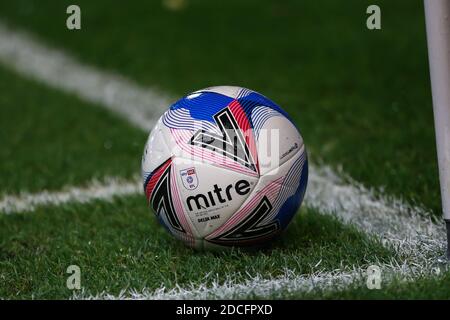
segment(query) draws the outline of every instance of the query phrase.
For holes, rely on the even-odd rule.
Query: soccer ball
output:
[[[149,135],[142,159],[142,175],[146,197],[158,220],[171,234],[191,247],[200,248],[220,248],[234,246],[248,246],[261,244],[274,238],[286,228],[301,204],[306,188],[308,176],[307,155],[302,137],[287,113],[269,99],[251,90],[239,87],[220,86],[203,89],[189,94],[176,102],[163,114]]]

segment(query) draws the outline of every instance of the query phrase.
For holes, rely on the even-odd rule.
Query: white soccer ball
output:
[[[301,135],[287,113],[269,99],[251,90],[239,87],[221,86],[203,89],[192,93],[175,102],[161,117],[151,132],[146,144],[142,161],[142,174],[146,197],[158,220],[170,233],[191,247],[200,248],[209,248],[256,245],[271,240],[287,227],[301,204],[306,188],[308,176],[307,154]]]

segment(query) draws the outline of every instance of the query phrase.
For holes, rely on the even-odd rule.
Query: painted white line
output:
[[[360,230],[377,236],[394,246],[397,251],[407,254],[435,255],[445,250],[445,228],[443,224],[436,224],[429,218],[430,214],[425,209],[415,206],[411,206],[405,202],[395,198],[382,195],[375,196],[374,192],[355,182],[347,183],[328,167],[315,168],[311,165],[307,192],[304,205],[310,208],[314,208],[321,212],[336,216],[345,222],[357,226]],[[107,178],[103,182],[93,181],[82,187],[66,187],[60,191],[52,192],[46,191],[35,193],[24,193],[17,195],[6,195],[0,199],[0,212],[8,214],[33,211],[40,206],[55,206],[63,203],[74,202],[86,203],[96,200],[110,200],[114,197],[126,196],[143,193],[139,177],[137,177],[129,182],[118,178]]]
[[[431,222],[425,209],[410,205],[401,200],[381,195],[376,196],[374,192],[355,182],[347,183],[328,167],[316,168],[312,166],[305,204],[308,208],[314,208],[323,213],[334,215],[346,223],[354,225],[363,231],[380,238],[397,251],[398,256],[393,259],[390,264],[376,263],[381,269],[385,285],[394,278],[401,281],[411,281],[426,276],[434,276],[440,267],[436,259],[445,252],[445,226]],[[351,286],[363,285],[367,279],[366,269],[355,265],[352,270],[336,270],[329,272],[319,270],[307,275],[297,275],[287,270],[283,276],[275,278],[265,278],[260,275],[250,278],[243,282],[231,279],[224,282],[213,281],[209,284],[193,284],[185,288],[178,286],[170,289],[162,288],[155,290],[146,289],[140,290],[123,290],[118,296],[105,292],[94,295],[90,295],[83,292],[75,295],[75,299],[227,299],[260,297],[285,298],[296,294],[300,295],[318,291],[342,290]]]
[[[170,97],[154,89],[142,87],[118,75],[105,72],[81,63],[60,50],[48,47],[24,32],[9,28],[0,22],[0,62],[26,76],[40,81],[52,87],[72,93],[90,102],[94,102],[121,115],[146,132],[148,132],[159,116],[170,104]],[[354,223],[362,230],[394,239],[420,240],[424,237],[441,240],[443,229],[426,217],[431,215],[422,208],[409,206],[406,202],[385,196],[375,197],[372,191],[353,181],[349,183],[342,180],[343,173],[337,174],[327,167],[311,167],[305,203],[308,206],[317,208],[321,211],[335,214],[345,221]],[[14,195],[3,198],[13,199]],[[38,192],[37,198],[42,197]],[[32,195],[27,195],[30,200]]]
[[[164,94],[156,89],[144,88],[131,81],[113,73],[105,72],[78,62],[71,56],[58,50],[45,46],[31,36],[27,34],[8,27],[0,21],[0,63],[29,78],[37,80],[57,89],[76,95],[89,102],[108,108],[124,117],[147,132],[152,128],[158,118],[169,105],[171,100]]]
[[[22,193],[18,195],[7,195],[0,199],[0,212],[7,214],[33,211],[42,206],[56,206],[68,203],[88,203],[96,200],[111,201],[116,197],[122,197],[144,192],[143,191],[140,177],[130,181],[125,181],[122,179],[109,177],[102,182],[96,180],[92,181],[85,187],[64,187],[61,191],[53,192],[45,191],[33,194],[29,193]]]
[[[61,51],[42,44],[26,33],[9,28],[0,22],[0,62],[26,76],[40,81],[52,87],[73,93],[90,102],[94,102],[119,114],[147,132],[159,116],[170,104],[171,98],[154,89],[141,87],[129,80],[114,74],[108,73],[83,64]],[[386,238],[415,240],[430,239],[441,239],[444,233],[442,227],[432,223],[430,219],[424,218],[431,215],[422,208],[413,207],[400,200],[383,196],[376,198],[372,191],[353,181],[349,183],[342,180],[343,174],[338,175],[328,167],[311,167],[305,204],[311,207],[315,207],[321,211],[335,214],[347,222],[352,222],[365,231],[378,234]],[[38,192],[37,198],[42,197]],[[9,195],[8,199],[15,198]],[[30,200],[32,195],[27,195]]]
[[[436,258],[445,251],[445,235],[443,226],[434,224],[430,219],[426,218],[424,209],[413,207],[400,200],[383,196],[376,197],[373,192],[360,185],[346,183],[330,169],[325,167],[318,169],[312,167],[305,205],[317,209],[321,212],[334,215],[346,222],[355,225],[362,230],[380,237],[397,250],[398,256],[389,264],[377,264],[382,268],[384,284],[392,277],[403,281],[411,281],[422,276],[434,276],[436,266]],[[79,293],[74,298],[87,299],[224,299],[260,297],[285,298],[290,295],[310,293],[319,290],[341,290],[353,285],[363,285],[367,276],[363,268],[355,266],[353,270],[337,270],[330,272],[320,271],[307,275],[297,275],[287,270],[284,276],[273,278],[264,278],[261,274],[241,282],[230,279],[224,282],[214,281],[210,284],[192,285],[185,288],[178,286],[171,289],[162,288],[155,290],[146,289],[140,290],[124,290],[117,296],[104,292],[94,295]],[[140,181],[123,181],[112,178],[102,183],[94,182],[84,188],[69,188],[64,191],[52,193],[46,192],[33,195],[26,194],[19,197],[4,198],[0,202],[0,210],[8,213],[34,210],[37,206],[54,205],[70,202],[90,202],[98,199],[109,201],[118,196],[125,196],[142,193]]]
[[[431,213],[418,206],[413,206],[402,200],[381,194],[376,195],[374,191],[369,189],[347,177],[343,179],[344,173],[337,174],[329,167],[323,166],[319,168],[312,167],[308,183],[308,188],[305,200],[305,205],[312,208],[316,208],[321,212],[335,215],[347,223],[351,223],[364,232],[375,235],[394,247],[400,253],[405,254],[435,256],[444,253],[446,243],[444,222],[434,223],[431,218]]]
[[[287,273],[280,277],[267,279],[259,275],[241,282],[236,280],[228,280],[221,284],[215,281],[211,284],[198,284],[189,286],[185,288],[178,286],[172,289],[160,288],[156,290],[145,289],[140,291],[132,290],[123,290],[118,295],[114,295],[104,292],[94,295],[90,295],[83,292],[74,294],[73,299],[91,299],[114,300],[123,300],[127,299],[138,300],[162,300],[225,299],[261,297],[282,298],[287,298],[287,294],[313,292],[314,290],[328,288],[332,286],[338,289],[344,289],[359,279],[357,272],[332,272],[330,273],[318,273],[306,276],[297,276]]]
[[[414,275],[421,272],[428,272],[436,256],[444,252],[445,241],[443,225],[433,223],[425,209],[412,206],[401,200],[384,196],[376,196],[373,192],[354,182],[346,182],[332,170],[326,167],[316,168],[312,166],[305,205],[339,217],[345,222],[354,224],[361,230],[381,237],[390,246],[395,246],[399,255],[399,261],[411,260],[411,266],[416,266],[417,270],[403,264],[389,269],[394,274]],[[121,115],[137,126],[147,131],[152,127],[158,117],[170,103],[170,98],[153,89],[143,88],[119,76],[84,65],[58,50],[50,48],[40,43],[27,34],[10,29],[0,23],[0,62],[27,77],[35,79],[55,88],[74,94],[87,101],[96,103]],[[140,293],[135,292],[128,296],[133,298],[170,297],[201,297],[205,294],[220,294],[217,292],[246,292],[250,287],[254,288],[261,287],[262,296],[266,296],[265,288],[295,290],[308,287],[308,283],[323,284],[327,287],[334,286],[336,281],[347,287],[349,282],[345,279],[357,279],[354,272],[361,274],[360,268],[350,272],[343,270],[332,273],[323,273],[265,280],[260,277],[250,279],[245,283],[230,282],[222,287],[216,284],[211,287],[203,286],[187,289],[178,288],[154,292]],[[134,181],[108,184],[95,184],[82,188],[72,188],[65,191],[52,193],[25,194],[18,196],[6,196],[0,201],[2,211],[12,212],[29,211],[41,205],[56,205],[67,202],[86,202],[95,199],[111,199],[115,196],[127,195],[141,192],[139,184]],[[110,297],[106,293],[102,297]]]
[[[242,281],[231,279],[222,282],[214,281],[209,284],[193,284],[184,288],[179,286],[171,289],[161,288],[154,290],[144,289],[139,291],[133,290],[122,290],[119,294],[115,295],[105,292],[91,295],[83,291],[74,294],[72,299],[90,299],[123,300],[127,299],[150,300],[172,300],[223,299],[269,298],[274,299],[297,298],[309,293],[318,293],[343,290],[353,287],[366,285],[368,277],[365,269],[356,268],[349,270],[337,270],[330,272],[323,272],[319,271],[308,275],[298,275],[288,270],[281,276],[274,278],[266,278],[260,275]],[[382,287],[387,286],[389,282],[395,279],[402,282],[412,281],[418,278],[436,276],[444,269],[432,264],[420,265],[420,266],[404,264],[380,264]]]

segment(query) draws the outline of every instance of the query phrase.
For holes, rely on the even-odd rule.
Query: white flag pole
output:
[[[450,19],[450,0],[424,0],[429,60],[434,114],[440,183],[443,213],[446,224],[448,245],[447,250],[447,257],[450,261]]]

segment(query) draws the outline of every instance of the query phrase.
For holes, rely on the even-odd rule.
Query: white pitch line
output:
[[[381,195],[376,196],[374,192],[354,182],[347,183],[328,167],[316,168],[312,167],[310,171],[309,183],[304,204],[308,207],[315,208],[320,212],[333,215],[365,232],[379,237],[395,249],[399,255],[390,264],[373,262],[381,268],[384,285],[394,278],[403,281],[411,281],[424,276],[435,276],[444,266],[440,266],[436,258],[445,253],[445,226],[433,223],[427,216],[428,212],[421,208],[412,206],[401,200]],[[155,290],[145,288],[139,291],[132,289],[124,290],[117,295],[104,292],[92,296],[83,292],[73,295],[77,299],[146,299],[150,300],[167,299],[227,299],[259,297],[286,298],[286,295],[305,294],[314,292],[332,290],[341,290],[351,286],[363,285],[367,278],[366,269],[356,266],[351,270],[336,270],[329,272],[319,270],[307,275],[297,275],[288,271],[280,277],[268,278],[258,275],[242,282],[230,279],[221,284],[217,281],[207,284],[193,284],[185,288],[178,286],[171,289],[162,288]]]
[[[361,279],[360,275],[356,270],[353,272],[334,272],[324,273],[318,272],[312,275],[304,276],[297,276],[291,273],[287,272],[282,276],[274,278],[265,278],[260,275],[250,278],[242,282],[238,280],[231,279],[224,281],[221,285],[218,281],[214,281],[210,284],[194,284],[185,288],[178,286],[172,289],[160,288],[156,290],[143,289],[139,291],[133,290],[123,290],[117,295],[113,295],[106,292],[103,292],[93,296],[82,291],[74,294],[73,299],[118,300],[124,300],[128,299],[137,300],[193,300],[198,299],[202,300],[207,299],[239,299],[256,297],[286,298],[286,294],[307,293],[323,288],[333,287],[337,289],[344,289]]]
[[[305,199],[305,205],[312,208],[316,208],[321,212],[335,215],[347,223],[355,225],[364,232],[375,235],[393,247],[400,253],[407,255],[436,256],[444,252],[446,244],[446,232],[444,223],[434,223],[431,218],[431,213],[418,206],[413,206],[402,200],[377,193],[346,177],[347,182],[342,178],[343,174],[338,175],[329,167],[323,166],[319,168],[312,167],[308,183],[308,188]]]
[[[141,129],[148,131],[153,125],[160,114],[169,106],[171,98],[153,89],[143,88],[132,82],[117,75],[84,65],[59,50],[47,47],[25,33],[8,28],[0,22],[0,62],[21,74],[50,86],[75,95],[89,102],[93,102],[119,114]],[[442,224],[435,224],[428,218],[429,214],[424,209],[409,205],[401,200],[381,195],[376,196],[374,192],[355,182],[348,183],[332,170],[326,167],[311,167],[308,190],[305,200],[305,206],[316,208],[321,212],[332,214],[368,233],[377,235],[396,248],[402,259],[411,258],[417,268],[426,271],[431,262],[430,257],[435,257],[445,251],[445,232]],[[56,205],[66,202],[85,202],[97,199],[110,199],[115,196],[127,195],[142,192],[137,182],[126,182],[88,185],[84,188],[72,188],[59,192],[48,192],[15,196],[5,196],[0,202],[0,210],[10,212],[31,211],[38,206],[47,205]],[[340,271],[333,273],[322,273],[309,276],[300,275],[285,279],[250,279],[244,284],[230,282],[224,288],[217,285],[208,288],[203,286],[196,289],[187,289],[177,288],[172,291],[161,291],[143,293],[143,297],[185,297],[192,290],[192,297],[203,296],[203,291],[215,294],[222,290],[227,292],[244,291],[251,287],[266,286],[277,288],[285,287],[292,283],[301,287],[310,282],[335,285],[335,281],[329,279],[338,279],[346,286],[348,277],[354,277],[354,272]],[[417,274],[403,266],[389,269],[394,273],[409,275]],[[130,297],[140,298],[139,294],[135,291]],[[111,297],[104,293],[103,297]]]
[[[283,275],[272,278],[268,278],[258,275],[242,281],[231,279],[220,282],[216,279],[209,284],[195,284],[185,287],[176,286],[175,288],[168,289],[163,287],[155,290],[148,289],[136,290],[122,290],[117,296],[106,292],[102,292],[95,295],[91,295],[83,291],[74,293],[72,299],[119,300],[183,300],[230,299],[265,298],[278,299],[295,298],[305,294],[344,290],[352,287],[365,286],[367,279],[367,273],[365,269],[355,267],[349,270],[336,270],[329,272],[317,271],[308,275],[297,275],[287,269]],[[408,282],[422,277],[438,276],[447,267],[429,263],[422,265],[406,264],[393,264],[379,264],[381,271],[381,283],[382,287],[386,286],[389,282],[395,279],[402,282]]]
[[[35,211],[38,207],[49,206],[56,206],[68,203],[88,203],[96,200],[111,201],[116,197],[122,197],[136,194],[144,192],[143,191],[140,177],[130,181],[125,181],[124,179],[108,177],[110,178],[105,178],[103,182],[97,180],[91,181],[86,187],[66,187],[59,191],[53,192],[45,191],[33,194],[24,192],[18,195],[7,195],[0,199],[0,212],[6,214]]]
[[[134,124],[148,132],[153,126],[158,118],[169,104],[171,100],[164,94],[153,88],[145,88],[116,74],[99,70],[76,61],[73,57],[58,50],[45,46],[33,37],[27,34],[8,27],[0,21],[0,63],[29,78],[35,79],[52,87],[78,96],[84,100],[107,108],[123,116]]]

